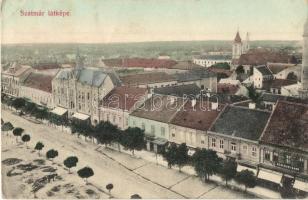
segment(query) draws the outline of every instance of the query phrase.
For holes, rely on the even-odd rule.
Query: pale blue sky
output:
[[[302,36],[303,26],[306,16],[306,5],[305,0],[6,0],[2,6],[3,15],[2,28],[2,43],[60,42],[123,42],[156,41],[195,40],[232,40],[238,27],[243,37],[248,30],[252,40],[300,40]],[[30,10],[35,11],[39,10],[46,11],[53,9],[71,11],[71,17],[20,17],[20,10],[26,11]]]

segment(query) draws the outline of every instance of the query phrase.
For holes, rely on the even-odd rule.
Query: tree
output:
[[[211,67],[220,69],[229,70],[230,70],[230,65],[226,62],[222,62],[224,63],[217,63],[211,66]]]
[[[46,152],[46,155],[47,159],[51,159],[53,163],[53,159],[58,156],[58,151],[54,150],[55,149],[50,149],[50,150]]]
[[[182,143],[182,144],[178,146],[176,153],[176,159],[175,164],[179,167],[179,171],[181,171],[181,168],[188,163],[189,160],[188,149],[185,143]]]
[[[119,131],[117,127],[118,126],[115,126],[108,121],[106,122],[102,122],[99,124],[98,124],[96,129],[97,133],[97,138],[99,142],[106,145],[107,147],[107,144],[111,144],[113,142],[117,141],[118,135],[119,135]]]
[[[244,67],[241,65],[237,67],[235,71],[237,75],[238,74],[242,74],[245,73]]]
[[[94,171],[89,167],[85,167],[81,169],[77,171],[77,172],[79,176],[79,177],[83,178],[87,185],[88,183],[87,179],[92,176],[94,175]]]
[[[196,172],[201,179],[208,180],[210,176],[215,174],[219,172],[221,165],[222,159],[218,157],[215,151],[211,150],[201,149],[197,149],[193,156],[193,165]]]
[[[22,139],[22,141],[26,143],[27,149],[28,147],[27,142],[31,141],[30,140],[30,135],[26,134],[24,135],[23,135],[21,139]]]
[[[12,105],[16,110],[20,110],[21,108],[25,106],[26,102],[25,99],[21,98],[17,98],[13,100]]]
[[[174,165],[176,164],[177,156],[177,145],[175,143],[171,143],[162,154],[163,158],[167,161],[168,165],[168,168],[170,168]]]
[[[28,114],[32,114],[33,110],[36,108],[36,104],[32,102],[26,102],[24,107],[23,111]]]
[[[110,194],[110,192],[113,188],[114,187],[113,184],[110,183],[106,185],[106,188],[109,192]]]
[[[134,151],[137,150],[142,150],[145,146],[146,142],[144,138],[144,130],[142,130],[139,128],[134,128],[128,127],[130,128],[126,129],[122,135],[121,140],[121,144],[126,148],[132,151],[133,156],[134,155]]]
[[[138,194],[133,194],[135,195],[131,195],[130,199],[142,199],[142,197]]]
[[[13,125],[9,122],[5,122],[1,127],[1,129],[3,132],[7,132],[7,136],[8,135],[8,131],[10,131],[14,129]]]
[[[255,88],[253,86],[249,86],[248,88],[247,86],[248,91],[248,95],[251,100],[256,103],[259,103],[260,97],[261,95],[260,94],[256,92]]]
[[[18,141],[18,137],[20,137],[24,131],[25,130],[19,127],[17,127],[13,130],[13,134],[16,138],[16,144]]]
[[[37,142],[35,146],[35,150],[38,150],[39,157],[40,155],[40,151],[44,148],[44,144],[41,142]]]
[[[48,117],[48,112],[46,108],[35,108],[33,114],[36,119],[42,119],[40,120],[44,119],[47,119]]]
[[[75,156],[71,156],[69,157],[64,160],[64,165],[68,168],[69,172],[70,173],[71,173],[70,170],[70,168],[75,167],[76,167],[78,160],[79,159]]]
[[[230,159],[226,159],[223,163],[220,173],[222,177],[223,180],[225,180],[227,186],[228,181],[235,177],[237,172],[236,170],[237,168],[237,164],[234,160]]]
[[[252,188],[256,186],[257,182],[256,178],[253,172],[247,169],[245,170],[240,171],[242,172],[237,173],[237,175],[235,177],[235,181],[240,184],[243,184],[245,187],[245,193],[247,190],[247,188]]]

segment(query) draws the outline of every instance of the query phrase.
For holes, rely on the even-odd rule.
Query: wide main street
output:
[[[94,171],[94,176],[89,178],[89,182],[105,191],[106,184],[111,183],[115,186],[110,195],[116,198],[129,198],[133,194],[138,194],[143,198],[247,198],[252,197],[240,192],[236,191],[211,183],[203,183],[196,177],[181,173],[174,169],[168,169],[162,166],[149,162],[145,160],[132,157],[129,155],[106,149],[90,142],[82,139],[70,134],[43,124],[36,124],[14,114],[7,110],[2,110],[2,117],[4,121],[10,121],[14,127],[20,127],[25,129],[25,133],[30,134],[31,138],[28,147],[33,148],[38,141],[43,142],[45,146],[42,152],[44,156],[46,151],[52,148],[58,150],[59,156],[55,158],[55,162],[61,164],[66,157],[73,155],[78,157],[79,161],[77,167],[72,171],[75,171],[85,166],[91,167]]]

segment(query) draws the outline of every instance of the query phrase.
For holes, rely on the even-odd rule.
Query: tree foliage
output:
[[[235,71],[237,75],[238,74],[244,74],[245,72],[244,67],[241,65],[237,67]]]
[[[217,63],[211,66],[212,67],[220,69],[230,70],[230,65],[226,62],[222,63]]]
[[[37,142],[34,149],[39,151],[39,155],[40,155],[40,151],[44,148],[44,144],[41,142]]]
[[[247,188],[252,188],[256,186],[257,182],[256,178],[253,172],[247,169],[245,170],[243,170],[236,175],[235,180],[237,183],[242,184],[245,186],[245,190],[246,192]]]
[[[232,179],[236,176],[237,170],[236,172],[237,167],[237,163],[233,160],[231,159],[228,159],[224,160],[220,173],[222,177],[222,178],[226,183],[227,186],[228,181]]]
[[[196,172],[201,179],[209,180],[209,178],[210,176],[215,174],[218,173],[221,167],[222,159],[217,156],[216,152],[212,150],[202,149],[197,149],[193,156],[193,165]]]
[[[17,98],[13,100],[12,105],[16,110],[19,110],[25,106],[26,102],[27,101],[23,98]]]
[[[66,158],[63,163],[64,163],[64,164],[69,170],[70,173],[70,168],[75,167],[76,167],[78,160],[79,159],[75,156],[71,156],[67,158]]]
[[[25,130],[19,127],[17,127],[13,130],[13,134],[16,138],[16,142],[17,142],[17,138],[21,136],[24,131]]]
[[[106,188],[109,192],[110,194],[110,192],[113,188],[114,187],[112,183],[110,183],[106,185]]]
[[[79,176],[80,177],[84,179],[87,184],[87,178],[88,178],[94,175],[94,170],[93,172],[92,168],[88,167],[85,167],[81,169],[77,171],[77,172]]]
[[[162,154],[163,158],[167,161],[168,165],[169,169],[170,168],[175,165],[176,165],[177,153],[177,145],[175,143],[171,143],[165,150]]]
[[[27,142],[29,142],[31,138],[30,139],[30,135],[26,134],[24,135],[23,135],[21,139],[22,139],[22,141],[26,143],[27,146]]]
[[[126,129],[122,135],[121,140],[121,144],[126,148],[132,151],[133,156],[134,155],[134,151],[137,150],[142,150],[145,146],[146,142],[144,138],[145,135],[143,130],[139,128],[134,128],[128,127],[130,128]]]
[[[4,131],[10,131],[14,129],[13,124],[12,126],[11,122],[6,122],[1,126],[1,130]]]
[[[109,144],[110,144],[113,142],[117,142],[119,141],[120,133],[119,129],[108,121],[106,122],[102,122],[98,124],[95,128],[96,136],[99,142],[106,145]]]
[[[55,149],[51,149],[47,151],[46,154],[47,159],[51,159],[53,161],[54,158],[58,156],[58,151],[54,150]]]

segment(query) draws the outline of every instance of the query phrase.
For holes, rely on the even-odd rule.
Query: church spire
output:
[[[77,48],[76,59],[76,65],[75,69],[77,70],[81,70],[82,69],[84,65],[82,57],[80,55],[79,48]]]
[[[238,30],[235,38],[234,41],[236,43],[241,43],[242,41]]]

